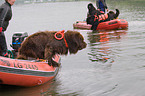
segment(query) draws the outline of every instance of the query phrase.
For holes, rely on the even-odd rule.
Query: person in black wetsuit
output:
[[[11,21],[12,16],[12,12],[11,7],[15,2],[17,0],[5,0],[5,4],[4,2],[0,7],[0,44],[1,54],[0,55],[3,56],[7,56],[7,45],[5,36],[4,31],[6,31],[7,28],[9,24],[10,19]]]
[[[96,0],[96,4],[97,8],[104,12],[105,14],[105,10],[106,8],[108,12],[108,6],[107,8],[106,0]]]

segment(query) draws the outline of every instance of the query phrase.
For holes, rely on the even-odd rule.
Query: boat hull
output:
[[[128,27],[128,22],[126,20],[122,19],[117,19],[113,20],[105,22],[99,23],[98,28],[97,26],[97,30],[112,30],[123,29],[127,29]],[[77,22],[73,24],[74,29],[86,29],[90,30],[92,26],[92,25],[86,23],[86,21],[77,21]]]
[[[29,87],[43,84],[53,79],[56,75],[58,73],[59,67],[55,67],[49,66],[47,62],[37,62],[25,60],[12,59],[3,57],[0,57],[0,84],[4,84],[20,86],[29,86]],[[59,62],[60,58],[59,54],[54,57],[54,61]]]

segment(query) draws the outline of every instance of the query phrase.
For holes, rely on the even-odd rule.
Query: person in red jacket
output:
[[[9,24],[10,19],[11,21],[12,16],[12,12],[11,7],[15,2],[15,0],[5,0],[5,4],[4,2],[0,7],[0,44],[1,54],[0,55],[5,56],[7,56],[7,45],[5,37],[4,30],[5,32]]]

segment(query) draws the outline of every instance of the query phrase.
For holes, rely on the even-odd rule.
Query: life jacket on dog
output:
[[[103,19],[103,21],[107,19],[108,18],[108,14],[102,14],[100,15],[96,16],[98,15],[93,15],[95,16],[94,20],[95,22],[97,18],[99,20],[97,21],[102,21]]]

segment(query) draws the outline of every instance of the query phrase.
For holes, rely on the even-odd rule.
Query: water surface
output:
[[[87,44],[87,48],[80,51],[75,55],[61,56],[61,63],[62,65],[59,72],[54,81],[49,82],[41,86],[32,87],[28,88],[24,88],[11,86],[0,86],[0,96],[145,96],[145,57],[145,42],[144,44],[145,38],[145,5],[145,0],[108,0],[107,3],[109,10],[115,11],[116,7],[120,10],[120,14],[119,18],[127,20],[129,24],[129,28],[126,30],[121,30],[103,31],[93,32],[90,30],[79,30],[73,29],[73,23],[78,20],[82,21],[85,20],[87,13],[87,4],[91,2],[88,1],[68,2],[39,3],[27,4],[18,4],[13,6],[13,17],[6,33],[8,45],[12,43],[11,38],[14,32],[28,32],[29,35],[39,31],[50,30],[75,30],[80,32],[84,37]],[[95,1],[91,3],[95,5]]]

